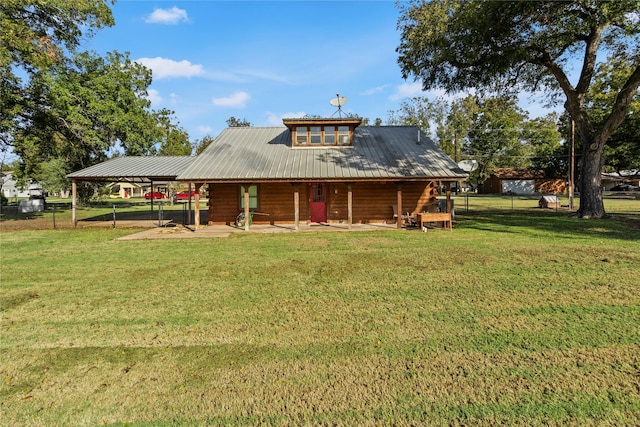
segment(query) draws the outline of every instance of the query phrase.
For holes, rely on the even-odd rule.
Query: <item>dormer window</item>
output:
[[[361,123],[361,119],[284,119],[283,122],[290,130],[292,135],[292,146],[297,147],[347,146],[351,146],[354,129]]]

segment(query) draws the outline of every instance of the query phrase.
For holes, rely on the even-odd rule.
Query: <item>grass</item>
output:
[[[201,425],[640,425],[640,291],[640,201],[615,201],[611,220],[585,221],[569,217],[566,213],[525,208],[497,210],[478,201],[466,214],[458,205],[458,224],[453,232],[386,231],[339,233],[292,233],[265,235],[237,235],[224,239],[116,241],[132,230],[110,229],[4,231],[0,236],[2,256],[0,346],[0,423],[7,425],[115,425],[146,426]]]

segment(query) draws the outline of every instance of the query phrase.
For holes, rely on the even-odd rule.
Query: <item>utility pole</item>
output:
[[[457,164],[459,160],[458,155],[458,144],[457,133],[457,129],[454,129],[454,160]]]

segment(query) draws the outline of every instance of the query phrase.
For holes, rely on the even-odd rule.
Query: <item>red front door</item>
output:
[[[327,205],[326,184],[322,183],[316,183],[314,184],[310,184],[310,220],[317,223],[326,222],[327,218]]]

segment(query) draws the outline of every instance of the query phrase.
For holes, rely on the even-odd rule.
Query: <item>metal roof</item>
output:
[[[130,157],[120,157],[111,159],[95,165],[67,175],[70,178],[74,178],[84,180],[117,180],[121,178],[142,178],[164,180],[173,180],[195,160],[195,157],[181,156],[163,156],[153,157],[134,156]]]
[[[414,126],[364,126],[355,129],[352,146],[292,147],[290,130],[282,127],[247,127],[227,128],[178,176],[177,180],[202,181],[233,181],[237,182],[277,180],[289,181],[294,180],[398,180],[425,179],[460,180],[466,178],[467,174],[431,140]]]

